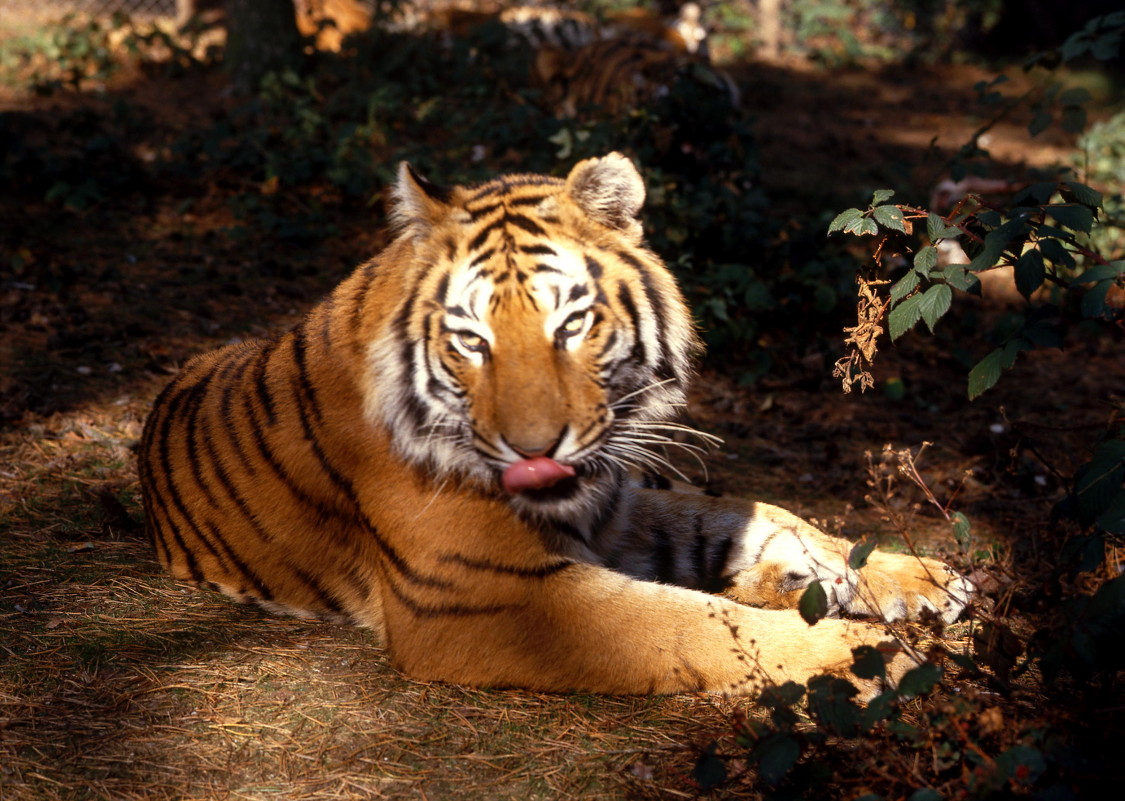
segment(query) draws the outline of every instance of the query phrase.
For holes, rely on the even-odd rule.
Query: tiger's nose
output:
[[[563,436],[565,429],[552,439],[548,440],[541,439],[537,440],[531,437],[511,439],[504,437],[506,444],[522,457],[528,459],[538,457],[551,457],[557,448]]]

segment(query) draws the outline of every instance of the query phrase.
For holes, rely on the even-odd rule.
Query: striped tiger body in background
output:
[[[499,23],[510,31],[513,40],[534,49],[545,46],[573,51],[603,39],[624,38],[644,38],[673,50],[707,56],[707,32],[702,21],[702,11],[695,2],[684,3],[675,16],[667,18],[642,7],[608,11],[600,18],[571,8],[541,4],[514,5],[497,3],[439,4],[427,11],[416,9],[408,27],[414,30],[428,29],[462,37],[469,35],[473,29],[488,23]]]
[[[559,116],[574,117],[587,110],[615,115],[665,98],[677,81],[693,81],[702,91],[721,96],[729,109],[737,108],[740,94],[733,79],[709,63],[706,30],[702,23],[700,6],[690,2],[683,5],[676,16],[666,18],[641,7],[607,12],[600,19],[576,10],[547,5],[521,5],[491,8],[448,6],[432,10],[425,27],[456,37],[467,37],[487,24],[498,24],[506,28],[509,46],[527,49],[532,58],[531,84],[542,90],[546,106]]]
[[[659,101],[669,95],[677,81],[691,81],[697,90],[721,99],[726,110],[732,111],[739,106],[740,93],[734,80],[698,56],[669,49],[657,42],[642,38],[624,37],[600,40],[573,51],[547,46],[539,48],[535,56],[533,81],[543,89],[547,104],[560,116],[575,117],[585,110],[616,115]]]
[[[155,401],[141,440],[139,467],[147,521],[158,557],[174,576],[277,611],[374,628],[396,664],[413,676],[476,685],[607,692],[749,691],[762,679],[797,679],[850,665],[852,647],[885,639],[882,628],[833,618],[810,629],[792,608],[805,586],[820,581],[835,611],[903,619],[932,611],[949,622],[968,601],[970,585],[939,562],[877,552],[859,574],[846,566],[850,543],[829,537],[785,511],[760,503],[665,490],[634,475],[663,463],[661,451],[683,427],[669,421],[683,402],[697,341],[682,297],[668,269],[642,244],[643,181],[629,159],[613,154],[580,162],[564,180],[534,175],[505,176],[476,187],[439,188],[401,167],[391,214],[397,235],[385,251],[359,268],[297,325],[274,338],[234,344],[190,361]],[[902,653],[892,656],[894,672],[910,664]]]

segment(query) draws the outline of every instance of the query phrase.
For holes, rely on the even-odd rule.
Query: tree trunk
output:
[[[767,60],[776,60],[780,54],[781,33],[782,29],[781,14],[781,0],[759,0],[758,7],[758,20],[762,46],[761,55]]]
[[[296,25],[295,10],[293,0],[228,0],[228,38],[225,58],[236,89],[241,92],[254,92],[267,73],[298,66],[302,53],[302,44]]]

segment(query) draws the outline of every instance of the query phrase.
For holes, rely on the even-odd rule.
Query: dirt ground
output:
[[[0,201],[0,422],[0,800],[41,798],[689,798],[699,793],[690,773],[700,747],[728,731],[733,702],[694,696],[659,699],[492,693],[412,681],[396,673],[363,631],[271,617],[177,585],[161,573],[140,531],[133,450],[150,401],[185,358],[226,341],[288,324],[384,240],[365,210],[340,218],[338,240],[280,254],[267,239],[230,239],[221,206],[171,185],[90,213],[62,213],[48,204]],[[779,503],[850,538],[876,532],[888,548],[911,546],[947,555],[968,571],[987,562],[987,609],[1026,589],[1008,565],[1054,558],[1049,511],[1125,391],[1120,342],[1073,331],[1066,350],[1027,353],[994,390],[970,405],[951,323],[949,337],[913,337],[879,355],[877,390],[844,396],[829,371],[839,352],[810,349],[753,386],[742,386],[722,369],[722,354],[713,354],[691,398],[690,417],[726,440],[722,451],[685,470],[719,490]],[[866,201],[872,189],[887,184],[910,188],[920,203],[940,177],[935,167],[982,119],[972,85],[994,74],[982,68],[830,72],[806,63],[744,64],[738,74],[757,119],[765,191],[782,205],[824,202],[826,210]],[[221,97],[222,75],[118,86],[157,125],[173,129],[188,123],[198,97]],[[1011,119],[991,132],[990,148],[1010,173],[1066,161],[1072,141],[1056,133],[1029,145],[1023,120]],[[959,551],[943,513],[899,472],[885,448],[916,453],[919,473],[938,501],[972,520],[974,541]],[[66,108],[109,101],[66,93],[37,98],[0,86],[0,112]],[[1018,695],[1011,703],[1031,721],[1039,696]],[[262,266],[251,281],[231,277],[249,260]],[[711,797],[749,797],[736,786]],[[996,310],[973,308],[982,326]],[[13,115],[8,125],[35,124]]]

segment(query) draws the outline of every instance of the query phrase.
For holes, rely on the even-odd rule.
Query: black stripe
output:
[[[462,555],[447,555],[442,557],[440,561],[455,564],[466,568],[483,572],[490,572],[499,574],[538,579],[545,578],[556,574],[576,564],[569,560],[562,560],[550,563],[537,567],[520,567],[496,563],[489,560],[472,559]]]
[[[618,254],[620,258],[635,269],[640,276],[652,314],[655,319],[655,326],[659,336],[663,335],[667,326],[667,313],[662,294],[654,282],[651,270],[633,255],[623,251]],[[665,349],[661,347],[659,338],[656,343],[659,355],[659,359],[654,368],[657,377],[662,379],[674,377]]]
[[[201,429],[208,427],[199,425],[199,415],[209,386],[216,376],[217,371],[213,366],[197,382],[185,409],[187,418],[184,424],[189,465],[193,479],[204,495],[211,507],[217,510],[220,506],[205,476],[199,452],[199,437],[205,433]]]
[[[550,196],[542,194],[513,198],[508,201],[509,205],[515,207],[539,205]]]
[[[676,567],[675,552],[669,531],[658,527],[652,530],[654,570],[655,578],[658,582],[669,584],[674,583],[676,578]]]
[[[646,361],[646,348],[641,335],[639,314],[628,285],[622,283],[618,290],[618,299],[625,310],[635,334],[635,338],[631,356],[639,363],[643,365]]]
[[[473,208],[468,209],[470,221],[474,223],[478,221],[482,217],[496,211],[501,208],[501,203],[497,202]]]
[[[501,604],[473,606],[464,604],[446,603],[435,605],[427,605],[414,600],[407,596],[394,580],[386,575],[385,580],[395,598],[415,617],[426,619],[431,619],[441,617],[463,617],[505,614],[520,609],[516,604]]]
[[[165,552],[169,554],[168,565],[172,566],[171,547],[164,538],[164,532],[170,532],[177,547],[176,552],[184,556],[191,581],[197,584],[203,582],[203,574],[191,550],[187,547],[179,526],[175,524],[170,511],[164,498],[164,493],[156,493],[151,497],[156,501],[164,520],[164,525],[156,525],[164,544]],[[173,492],[171,478],[167,477],[168,490]]]
[[[757,564],[761,559],[765,550],[776,536],[779,534],[779,531],[775,530],[765,537],[759,548],[750,561],[751,564]]]
[[[701,530],[701,517],[697,516],[696,521],[696,530],[690,557],[692,578],[696,587],[705,588],[710,582],[711,577],[707,557],[707,550],[708,540]]]
[[[267,385],[267,368],[269,360],[276,343],[275,341],[262,343],[262,350],[256,365],[253,381],[256,394],[266,415],[267,424],[271,426],[276,425],[276,419],[273,400],[272,396]]]
[[[473,258],[468,266],[470,269],[476,267],[492,258],[495,253],[495,248],[488,248]]]
[[[363,345],[358,339],[358,335],[364,321],[364,313],[368,298],[377,276],[377,266],[375,261],[370,261],[362,268],[363,276],[363,282],[362,286],[353,299],[353,307],[350,314],[349,321],[351,333],[354,338],[353,345],[358,351],[362,351]]]
[[[358,499],[352,482],[340,473],[338,469],[334,466],[321,446],[308,411],[308,405],[313,403],[313,398],[307,398],[299,379],[294,377],[291,388],[296,402],[296,407],[301,428],[307,442],[321,469],[340,493],[346,497],[351,505],[358,510]]]
[[[720,592],[728,586],[733,577],[726,576],[728,562],[734,543],[733,538],[727,533],[723,538],[713,554],[707,574],[707,584],[702,588],[711,592]]]
[[[597,355],[597,361],[600,363],[616,345],[618,333],[615,328],[610,332],[602,348]]]
[[[216,543],[216,547],[212,547],[209,542],[205,540],[204,545],[215,554],[219,548],[225,556],[225,560],[230,562],[254,588],[261,599],[268,601],[272,600],[273,596],[270,589],[239,555],[235,553],[224,537],[218,526],[209,520],[204,522],[204,526]]]
[[[306,356],[307,352],[307,344],[305,336],[305,327],[303,323],[292,331],[292,344],[294,360],[297,371],[297,379],[300,385],[298,392],[298,403],[301,404],[301,389],[307,396],[308,404],[317,423],[323,422],[323,414],[317,396],[316,388],[309,376]]]
[[[467,249],[472,252],[480,248],[494,231],[503,226],[505,217],[499,216],[485,225],[484,225],[474,238],[470,242]]]
[[[557,252],[549,245],[541,243],[531,245],[519,246],[519,252],[530,255],[543,255],[558,256]]]
[[[234,422],[234,412],[233,401],[236,384],[234,380],[225,380],[220,401],[220,420],[226,435],[227,444],[231,446],[243,468],[250,477],[256,475],[256,469],[246,452],[243,446],[240,434]],[[232,371],[236,369],[243,374],[241,378],[246,379],[244,372],[248,362],[253,358],[253,350],[249,349],[240,354],[243,358],[240,363],[233,360],[230,363]]]
[[[547,236],[546,230],[529,218],[520,214],[509,214],[504,217],[504,222],[513,226],[521,229],[533,235],[540,236]]]

